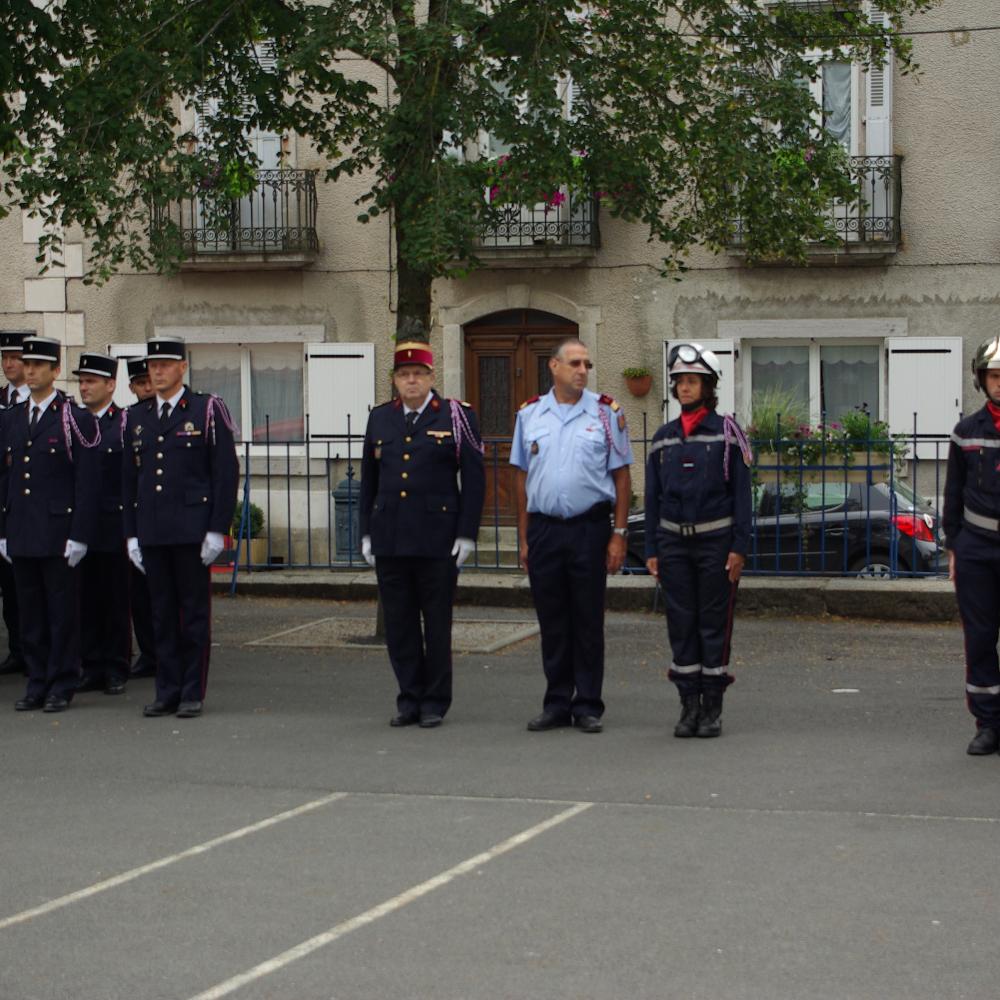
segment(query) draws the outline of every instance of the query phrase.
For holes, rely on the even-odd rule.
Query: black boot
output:
[[[674,736],[680,738],[695,737],[698,727],[700,708],[700,694],[695,694],[681,695],[682,711],[681,716],[674,729]]]
[[[701,700],[701,710],[696,735],[702,738],[713,738],[721,735],[721,715],[723,700],[723,691],[708,693],[703,693]]]
[[[988,755],[996,753],[1000,747],[1000,732],[993,728],[982,726],[978,730],[976,735],[967,747],[967,754],[972,755]]]

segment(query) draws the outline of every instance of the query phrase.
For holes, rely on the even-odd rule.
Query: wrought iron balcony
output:
[[[496,223],[484,229],[479,240],[480,256],[497,263],[506,258],[526,259],[545,257],[547,265],[561,258],[571,263],[594,252],[601,245],[598,221],[598,202],[594,197],[577,197],[565,186],[549,201],[532,205],[504,204],[497,206],[498,219]]]
[[[901,156],[850,156],[850,171],[856,195],[847,201],[838,200],[829,204],[828,215],[839,243],[836,247],[816,243],[808,250],[810,257],[853,253],[865,256],[884,256],[895,252],[901,239]],[[733,221],[732,251],[738,253],[745,242],[745,220],[738,218]]]
[[[154,219],[153,227],[162,231],[168,222],[174,226],[184,254],[183,269],[231,269],[304,267],[316,258],[319,248],[316,226],[317,213],[316,170],[271,169],[259,171],[255,189],[243,198],[219,200],[208,193],[172,202]]]

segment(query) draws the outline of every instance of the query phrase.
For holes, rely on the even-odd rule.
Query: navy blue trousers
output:
[[[131,645],[129,606],[129,561],[122,542],[122,548],[116,552],[88,552],[80,564],[81,648],[84,675],[105,683],[122,682],[128,680]]]
[[[598,516],[577,518],[564,522],[537,514],[530,514],[527,534],[529,579],[539,624],[546,688],[542,707],[551,714],[602,717],[605,707],[602,698],[604,667],[604,613],[607,578],[606,561],[611,528],[609,511],[603,506]]]
[[[397,708],[401,714],[446,715],[452,700],[452,668],[451,635],[454,595],[458,572],[454,558],[396,557],[376,556],[376,574],[383,607],[388,652],[398,685]]]
[[[13,568],[6,560],[0,559],[0,594],[2,594],[3,607],[2,611],[4,623],[8,633],[8,645],[10,653],[15,656],[22,656],[20,633],[19,613],[16,588]]]
[[[65,558],[61,557],[14,557],[14,573],[19,602],[22,649],[28,668],[27,698],[57,697],[71,700],[80,680],[79,596],[78,592],[79,570],[69,568]]]
[[[731,531],[691,537],[685,537],[659,529],[657,537],[659,580],[663,591],[669,641],[673,659],[668,675],[683,696],[703,692],[722,691],[734,680],[728,671],[732,627],[737,585],[730,582],[725,567],[731,543]]]
[[[211,646],[211,606],[210,569],[202,564],[199,543],[185,545],[163,546],[142,546],[143,563],[146,569],[152,608],[156,655],[156,699],[172,706],[181,701],[201,701],[205,698]]]
[[[956,594],[964,633],[967,704],[978,725],[1000,729],[1000,669],[997,646],[1000,635],[1000,543],[964,527],[954,543]]]

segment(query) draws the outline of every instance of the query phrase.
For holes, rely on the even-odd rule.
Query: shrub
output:
[[[264,524],[264,515],[262,509],[257,505],[251,502],[249,506],[247,522],[244,537],[249,538],[259,537],[263,534]],[[231,530],[231,534],[235,538],[239,536],[244,501],[240,500],[235,509]]]

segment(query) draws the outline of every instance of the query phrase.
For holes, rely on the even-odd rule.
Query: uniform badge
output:
[[[193,422],[186,422],[184,425],[184,431],[189,433],[195,431],[195,426]]]
[[[533,455],[537,455],[539,452],[539,445],[537,441],[533,441],[531,445],[530,452]]]
[[[140,436],[143,430],[142,425],[136,425],[134,428],[134,434],[136,437]]]
[[[618,419],[618,426],[620,431],[625,431],[626,421],[625,414],[620,412]]]

